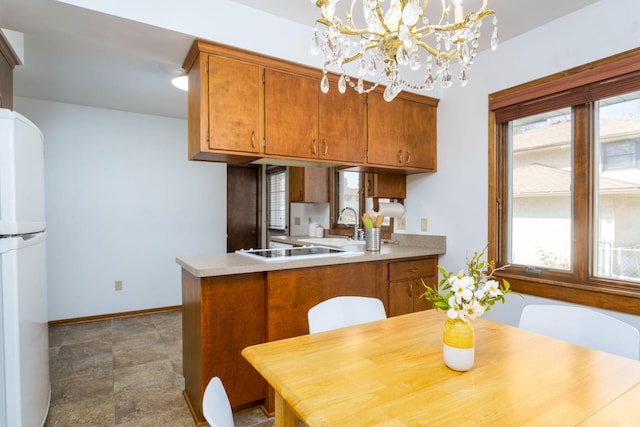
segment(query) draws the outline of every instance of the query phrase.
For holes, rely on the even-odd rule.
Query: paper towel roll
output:
[[[402,204],[395,202],[389,203],[385,203],[381,202],[379,205],[379,210],[374,214],[381,215],[387,217],[404,217],[404,207]]]

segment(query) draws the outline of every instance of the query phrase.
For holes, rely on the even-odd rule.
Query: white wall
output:
[[[291,236],[309,236],[309,226],[310,222],[319,224],[321,226],[325,229],[329,229],[329,203],[290,203],[289,232]],[[296,225],[295,221],[298,217],[300,221],[300,225]]]
[[[174,259],[179,255],[226,252],[226,168],[224,164],[187,161],[186,120],[138,114],[23,98],[15,98],[15,109],[35,123],[45,135],[45,161],[48,268],[49,318],[55,320],[147,309],[181,304],[180,270]],[[123,280],[123,291],[116,292],[113,286],[116,280]]]
[[[443,91],[438,110],[438,173],[431,175],[413,175],[407,179],[406,221],[408,233],[419,233],[420,217],[429,218],[429,234],[447,235],[447,252],[439,261],[448,271],[456,271],[464,265],[467,254],[484,247],[488,240],[487,222],[488,154],[488,94],[637,47],[640,40],[640,14],[630,12],[639,10],[637,0],[604,0],[501,44],[495,52],[483,51],[476,60],[470,74],[470,84],[464,88],[455,86]],[[528,297],[518,303],[510,302],[503,307],[496,307],[487,317],[516,325],[523,304],[546,301],[538,298]],[[629,321],[640,328],[640,316],[619,315],[624,320]]]

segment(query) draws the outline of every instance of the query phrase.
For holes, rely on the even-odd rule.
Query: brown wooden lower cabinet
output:
[[[256,405],[262,402],[265,394],[265,381],[242,357],[240,353],[247,346],[266,341],[265,308],[265,287],[264,273],[198,278],[182,270],[183,321],[183,370],[185,381],[185,398],[197,425],[207,425],[202,413],[202,397],[209,380],[214,376],[220,377],[227,391],[232,407],[237,410]]]
[[[267,340],[272,341],[309,333],[307,315],[308,310],[315,305],[325,300],[336,296],[349,295],[370,296],[386,300],[380,285],[384,267],[383,263],[367,262],[288,270],[272,271],[267,274]]]
[[[394,262],[389,262],[388,267],[389,307],[388,312],[389,316],[395,316],[433,308],[432,304],[420,296],[424,291],[423,280],[426,285],[435,285],[437,280],[437,257],[433,256],[425,258]]]
[[[415,281],[417,277],[436,276],[437,256],[415,258],[407,261],[384,261],[343,264],[235,275],[198,278],[183,270],[182,275],[183,310],[183,368],[185,380],[185,397],[197,425],[206,425],[201,409],[202,396],[209,379],[214,376],[220,377],[226,389],[234,411],[261,404],[267,414],[274,411],[274,394],[263,379],[244,359],[240,353],[245,346],[301,335],[308,333],[307,311],[321,301],[340,295],[353,295],[377,297],[382,300],[389,316],[400,314],[399,305],[395,290],[398,281],[390,282],[390,278]],[[421,309],[416,301],[412,301],[412,310]]]

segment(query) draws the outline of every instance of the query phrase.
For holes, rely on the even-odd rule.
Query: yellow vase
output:
[[[473,328],[470,322],[466,322],[459,319],[447,319],[444,326],[443,347],[443,353],[445,364],[450,368],[457,371],[467,371],[471,369],[474,363],[474,335]]]

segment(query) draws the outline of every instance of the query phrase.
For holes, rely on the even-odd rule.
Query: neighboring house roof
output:
[[[532,164],[527,166],[516,168],[514,171],[514,197],[537,197],[544,196],[565,195],[569,194],[571,187],[571,171],[569,170],[555,168],[539,164]],[[621,193],[640,192],[640,187],[638,184],[607,178],[601,177],[600,182],[600,192],[605,193]]]
[[[515,152],[569,144],[571,136],[571,121],[565,121],[532,129],[516,135]],[[637,138],[640,131],[640,119],[602,119],[600,122],[600,138],[603,143],[629,138]]]

